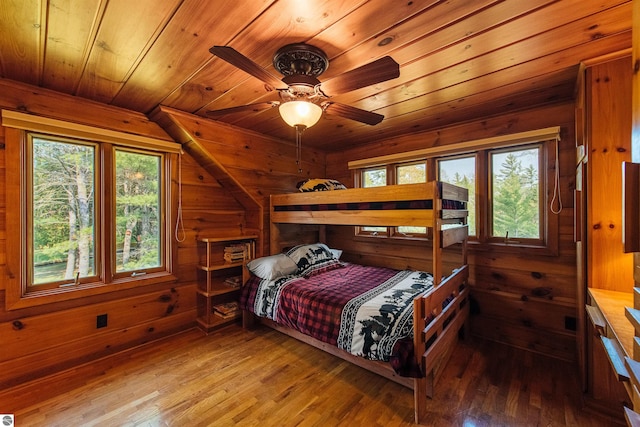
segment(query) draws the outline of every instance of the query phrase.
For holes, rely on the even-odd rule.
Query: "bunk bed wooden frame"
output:
[[[432,271],[435,287],[414,299],[414,347],[416,358],[426,376],[419,378],[399,377],[388,364],[359,358],[337,348],[265,319],[260,321],[277,330],[351,362],[410,388],[414,390],[415,419],[418,424],[426,417],[427,399],[433,396],[435,382],[454,348],[460,331],[466,325],[469,313],[468,295],[467,234],[467,209],[452,209],[443,207],[443,201],[456,201],[467,202],[469,193],[466,189],[438,181],[432,181],[427,183],[277,195],[271,195],[270,223],[270,250],[272,254],[279,253],[286,247],[301,243],[314,243],[313,239],[325,241],[324,229],[325,225],[382,226],[426,226],[431,231],[429,244],[432,248]],[[443,279],[443,248],[460,243],[462,261],[460,266]],[[430,207],[394,209],[380,209],[381,205],[387,203],[409,203],[417,200],[431,200]],[[315,227],[317,235],[306,242],[299,241],[304,238],[299,230],[287,233],[287,227],[293,224]],[[332,210],[310,209],[311,205],[333,205]],[[375,209],[362,208],[370,204],[377,205]],[[296,207],[307,206],[298,210],[291,210]]]

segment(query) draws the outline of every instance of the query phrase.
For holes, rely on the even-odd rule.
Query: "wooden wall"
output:
[[[561,186],[564,209],[560,215],[560,253],[556,256],[530,256],[470,250],[471,284],[478,314],[472,317],[472,331],[479,336],[570,360],[575,357],[575,333],[571,328],[571,319],[575,319],[575,247],[573,243],[573,204],[571,191],[574,185],[574,104],[568,103],[502,116],[430,132],[377,142],[366,147],[326,154],[303,146],[303,174],[297,172],[293,141],[281,141],[188,114],[181,113],[180,122],[194,136],[210,156],[220,162],[247,193],[264,207],[262,253],[268,253],[268,199],[270,194],[294,191],[296,182],[307,177],[333,177],[351,185],[353,181],[347,161],[558,125],[562,127],[561,158]],[[7,386],[127,348],[193,326],[196,314],[195,289],[198,235],[224,233],[246,227],[247,221],[241,205],[230,192],[188,153],[182,156],[182,195],[185,239],[178,243],[178,282],[170,286],[128,291],[91,299],[7,312],[4,307],[4,282],[0,283],[0,340],[9,351],[0,353],[0,385]],[[122,131],[169,139],[163,127],[140,114],[0,79],[0,107]],[[429,263],[422,246],[414,242],[394,243],[354,238],[351,226],[328,229],[329,244],[344,249],[347,258],[374,264],[426,268]],[[3,178],[0,196],[0,270],[6,276],[6,254],[12,247],[5,234],[5,190]],[[110,324],[106,329],[95,330],[96,314],[109,313]],[[551,287],[551,295],[543,298],[534,296],[532,290],[539,287]],[[5,165],[4,150],[0,150],[0,175],[4,176]],[[4,142],[4,131],[0,127],[0,142]],[[23,328],[15,327],[18,320]]]
[[[181,226],[177,248],[177,283],[154,286],[20,310],[6,311],[5,304],[6,253],[16,246],[6,240],[6,211],[12,208],[6,204],[4,128],[0,127],[0,253],[0,339],[3,349],[0,353],[0,389],[64,369],[195,326],[196,309],[195,282],[197,275],[198,248],[195,238],[200,235],[239,233],[246,227],[245,211],[236,198],[187,153],[182,156],[182,207],[184,235]],[[205,120],[191,116],[192,124],[202,133],[204,143],[211,154],[226,164],[253,196],[268,205],[268,196],[273,192],[291,191],[303,176],[296,172],[294,141],[278,141]],[[161,126],[141,114],[14,82],[0,79],[0,108],[16,110],[103,128],[169,140],[173,140]],[[306,174],[321,174],[324,169],[324,155],[304,149]],[[108,327],[97,330],[95,317],[100,314],[108,314]],[[177,179],[172,184],[175,204],[177,200]]]
[[[348,161],[461,142],[561,125],[560,162],[560,184],[563,208],[559,216],[559,254],[555,256],[509,253],[476,249],[469,245],[470,282],[474,303],[471,324],[472,332],[478,336],[568,360],[575,360],[576,347],[575,334],[576,304],[576,254],[573,236],[573,191],[575,179],[574,103],[565,103],[490,118],[465,124],[378,142],[369,146],[327,155],[327,177],[335,178],[352,187],[353,178],[347,167]],[[332,228],[327,234],[330,245],[343,249],[346,258],[368,263],[415,267],[429,266],[430,260],[425,261],[425,247],[414,242],[395,242],[354,236],[353,229]],[[542,297],[534,295],[534,288],[548,287],[551,293]]]
[[[209,170],[228,186],[233,193],[244,192],[246,197],[251,199],[245,208],[250,209],[252,204],[256,203],[262,207],[262,217],[256,221],[250,221],[250,226],[259,228],[250,232],[257,232],[261,237],[261,254],[269,254],[269,195],[295,192],[297,183],[304,179],[324,176],[325,156],[323,152],[303,146],[301,168],[303,172],[299,172],[295,159],[296,152],[293,132],[291,141],[282,141],[261,134],[175,110],[160,108],[150,116],[159,123],[178,141],[182,142],[186,148],[196,144],[202,163],[209,165]],[[230,234],[241,234],[241,229]]]

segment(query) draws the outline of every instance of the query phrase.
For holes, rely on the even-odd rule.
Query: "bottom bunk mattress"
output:
[[[264,280],[254,276],[244,285],[240,300],[240,307],[260,317],[265,317],[321,341],[335,346],[354,355],[373,360],[389,362],[399,376],[418,377],[423,376],[413,354],[413,299],[433,287],[432,275],[424,272],[365,266],[342,262],[340,266],[308,277],[294,276],[281,277],[275,280]]]

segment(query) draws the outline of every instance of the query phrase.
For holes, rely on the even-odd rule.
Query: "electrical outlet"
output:
[[[577,320],[575,317],[569,316],[565,316],[565,329],[568,330],[573,331],[577,331]]]
[[[101,314],[97,316],[96,321],[96,327],[97,329],[107,327],[108,319],[108,315],[106,314]]]

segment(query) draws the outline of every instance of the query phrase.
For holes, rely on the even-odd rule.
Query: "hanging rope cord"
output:
[[[184,230],[183,218],[182,213],[182,156],[183,152],[181,149],[178,155],[178,202],[176,222],[175,231],[174,235],[177,242],[183,242],[186,238],[186,234]]]
[[[554,183],[554,187],[553,196],[550,202],[550,208],[551,212],[557,215],[561,212],[563,208],[562,203],[560,191],[560,182],[559,159],[559,136],[555,140],[555,166]]]

